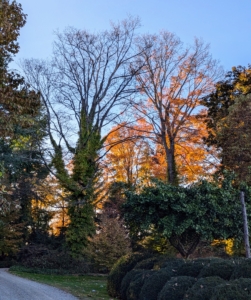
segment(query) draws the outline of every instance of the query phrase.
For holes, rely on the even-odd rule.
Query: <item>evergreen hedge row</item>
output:
[[[108,278],[108,292],[110,296],[125,300],[182,300],[186,299],[197,300],[251,300],[251,259],[242,259],[238,258],[225,260],[217,258],[209,258],[184,261],[183,259],[174,259],[137,253],[132,255],[121,258],[114,267]]]

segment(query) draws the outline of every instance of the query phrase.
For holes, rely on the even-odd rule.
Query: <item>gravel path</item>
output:
[[[53,287],[26,279],[18,277],[8,273],[6,269],[0,269],[0,300],[77,300],[77,298],[63,291]]]

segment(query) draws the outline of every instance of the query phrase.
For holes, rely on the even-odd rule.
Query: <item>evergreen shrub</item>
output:
[[[215,287],[226,282],[223,279],[218,276],[213,276],[211,277],[207,277],[198,279],[194,285],[185,293],[185,295],[184,299],[195,300],[211,300],[211,298],[214,292]]]
[[[184,297],[187,291],[196,281],[197,280],[193,277],[187,276],[181,276],[177,277],[173,277],[168,281],[166,283],[163,288],[160,292],[158,298],[154,298],[156,299],[161,300],[167,300],[165,299],[172,300],[183,300]]]
[[[135,267],[133,268],[135,269],[139,269],[150,270],[154,268],[155,264],[163,260],[163,258],[156,256],[149,258],[145,260],[143,260],[137,263]]]
[[[160,291],[161,291],[166,282],[171,279],[172,274],[173,276],[173,271],[169,268],[163,268],[151,274],[151,276],[145,280],[144,284],[141,289],[140,295],[139,296],[139,300],[156,300]]]
[[[141,270],[141,273],[133,277],[127,290],[126,295],[126,300],[139,300],[139,296],[141,291],[141,289],[145,282],[151,275],[152,271],[146,270]]]
[[[112,297],[120,297],[121,284],[123,279],[126,274],[134,268],[139,261],[149,258],[152,254],[148,253],[135,253],[121,257],[114,265],[111,270],[111,271],[108,276],[107,281],[107,288],[108,294]]]
[[[157,263],[156,262],[155,267],[159,266],[159,268],[170,268],[178,270],[179,267],[185,263],[185,260],[177,258],[165,258],[165,260],[164,258],[162,262],[161,260],[159,264]]]
[[[127,290],[131,282],[135,277],[136,276],[142,273],[142,270],[140,269],[133,269],[125,275],[121,283],[120,296],[121,299],[126,300],[127,300],[127,295],[126,297],[127,291]]]
[[[205,266],[209,266],[212,262],[219,262],[223,260],[216,258],[204,258],[202,259],[198,259],[186,262],[179,267],[177,271],[177,276],[188,276],[197,277]]]
[[[218,285],[215,289],[211,299],[209,300],[251,300],[251,279],[243,278],[240,279],[228,282]]]
[[[22,260],[18,260],[18,265],[22,266],[28,269],[32,269],[41,270],[51,270],[51,273],[55,273],[62,274],[66,273],[73,274],[71,273],[85,274],[91,272],[95,272],[94,266],[86,259],[80,259],[82,260],[72,258],[70,254],[66,252],[62,251],[61,252],[56,250],[45,249],[44,251],[38,251],[36,250],[33,254],[35,255],[27,255],[25,258],[23,255]]]
[[[231,280],[241,278],[251,278],[251,259],[245,259],[241,261],[240,262],[240,263],[236,265],[236,266],[232,274],[231,279]]]
[[[211,265],[206,265],[201,271],[199,275],[199,277],[218,276],[225,280],[229,280],[234,270],[236,265],[235,265],[234,261],[228,260],[223,260],[225,261],[213,262],[209,264]]]

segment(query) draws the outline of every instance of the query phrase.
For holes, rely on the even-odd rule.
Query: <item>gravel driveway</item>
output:
[[[18,277],[8,273],[6,269],[0,269],[0,300],[77,300],[77,298],[63,291],[53,287]]]

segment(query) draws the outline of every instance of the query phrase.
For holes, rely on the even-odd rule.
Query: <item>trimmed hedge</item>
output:
[[[135,276],[131,281],[126,293],[126,300],[137,300],[139,299],[139,295],[141,291],[142,286],[143,286],[145,281],[151,276],[152,271],[146,270],[141,270],[141,273]]]
[[[126,300],[127,298],[127,290],[131,282],[136,276],[142,273],[142,270],[138,269],[139,270],[133,269],[125,275],[121,283],[120,296],[120,297],[122,300]]]
[[[158,298],[156,299],[161,300],[167,300],[165,299],[172,300],[183,300],[187,290],[197,281],[194,277],[186,276],[180,276],[178,277],[174,277],[169,280],[165,285],[159,294]]]
[[[213,295],[210,300],[251,300],[251,279],[243,278],[233,281],[227,282],[224,284],[218,285],[215,289]]]
[[[126,274],[133,269],[138,262],[144,259],[148,258],[153,255],[152,254],[146,253],[134,253],[132,254],[123,256],[116,262],[108,276],[107,281],[107,288],[108,294],[112,297],[120,297],[120,293],[121,285],[123,279]]]
[[[158,295],[167,281],[171,279],[171,277],[173,274],[172,270],[168,268],[164,268],[154,272],[151,275],[147,280],[145,280],[144,284],[141,289],[140,295],[139,296],[139,300],[156,300],[158,296]]]
[[[231,279],[232,280],[242,278],[251,278],[251,259],[245,259],[241,261],[240,262],[240,263],[236,265],[236,266],[232,274]]]
[[[135,267],[133,268],[135,269],[139,269],[150,270],[154,268],[155,264],[162,262],[164,259],[164,257],[159,256],[155,257],[157,256],[153,257],[151,257],[145,260],[143,260],[137,263]]]
[[[236,266],[234,262],[235,261],[228,260],[224,260],[226,261],[213,262],[203,268],[198,276],[201,277],[218,276],[225,280],[229,280]]]
[[[197,300],[240,300],[244,299],[251,300],[251,259],[239,259],[225,260],[217,258],[206,258],[189,261],[185,261],[182,259],[165,258],[164,256],[154,256],[149,253],[135,253],[123,257],[116,263],[108,277],[108,294],[112,297],[117,297],[123,300],[163,300],[167,299],[172,300],[186,299]],[[228,281],[236,278],[236,280]]]
[[[175,274],[177,274],[177,270],[178,270],[180,266],[184,265],[186,261],[182,259],[172,258],[168,258],[166,259],[159,264],[158,267],[162,269],[163,268],[167,269],[168,268],[173,269]],[[157,264],[155,264],[155,267],[157,267]]]
[[[184,298],[186,299],[197,300],[211,300],[214,290],[217,285],[224,284],[225,282],[223,279],[217,276],[214,276],[210,277],[200,278],[186,293]]]
[[[189,261],[188,261],[180,266],[177,271],[177,276],[187,276],[198,277],[201,271],[205,266],[209,266],[210,264],[214,262],[218,262],[222,261],[222,259],[214,258],[202,258],[204,259],[200,259]]]

